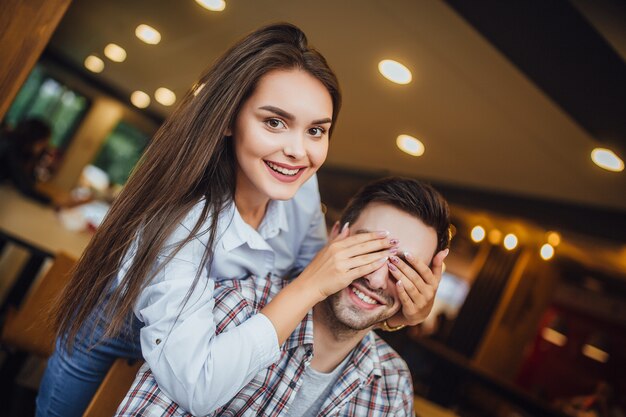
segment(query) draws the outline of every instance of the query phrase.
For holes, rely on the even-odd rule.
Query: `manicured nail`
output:
[[[403,285],[401,280],[398,280],[396,283],[396,284],[398,287],[402,287]]]
[[[388,261],[389,259],[389,257],[385,257],[387,256],[384,257],[379,259],[378,262],[379,263],[381,264]]]
[[[447,257],[450,251],[449,247],[448,249],[447,247],[444,252],[445,252],[444,257],[444,259]]]
[[[390,258],[391,262],[396,263],[400,262],[399,261],[399,258],[395,256],[391,256]]]
[[[387,237],[389,234],[389,232],[387,231],[379,231],[377,232],[378,236],[383,237]]]
[[[392,271],[396,271],[398,270],[396,266],[393,263],[389,262],[387,264],[388,268]]]
[[[349,222],[346,222],[343,226],[341,232],[342,233],[344,233],[349,226]]]
[[[391,245],[396,246],[399,244],[399,240],[394,238],[395,239],[390,239],[389,242]]]
[[[408,252],[404,252],[404,255],[405,259],[410,260],[414,260],[414,258],[412,254]]]
[[[393,247],[389,249],[389,253],[392,254],[396,254],[398,252],[398,248],[397,247]]]

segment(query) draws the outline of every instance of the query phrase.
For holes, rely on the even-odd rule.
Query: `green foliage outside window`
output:
[[[33,70],[20,90],[5,117],[5,122],[13,127],[22,120],[32,118],[38,118],[48,123],[52,131],[52,136],[49,143],[51,147],[63,149],[68,145],[75,127],[82,117],[89,106],[87,98],[70,89],[56,80],[48,76],[44,69],[38,65]]]
[[[133,168],[138,161],[150,138],[139,130],[131,125],[121,121],[106,139],[98,154],[92,164],[106,172],[109,176],[111,183],[122,185],[126,182]]]

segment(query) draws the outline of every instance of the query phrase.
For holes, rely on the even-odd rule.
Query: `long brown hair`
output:
[[[140,293],[158,271],[155,267],[157,258],[167,239],[191,208],[204,198],[204,205],[201,215],[185,240],[177,244],[174,254],[197,234],[204,223],[208,221],[208,248],[200,265],[211,265],[219,215],[234,198],[236,161],[231,141],[223,135],[233,124],[240,109],[263,75],[275,69],[302,69],[317,78],[327,88],[333,103],[333,128],[341,105],[341,95],[336,77],[320,53],[309,47],[305,33],[291,24],[275,24],[260,29],[243,38],[215,62],[198,82],[203,88],[188,92],[179,106],[155,134],[121,194],[112,205],[110,211],[78,262],[71,278],[53,312],[54,327],[69,349],[78,332],[98,305],[105,305],[105,336],[114,336],[120,333]],[[138,244],[130,266],[118,285],[116,279],[126,253],[135,238]],[[187,295],[199,282],[199,270]]]

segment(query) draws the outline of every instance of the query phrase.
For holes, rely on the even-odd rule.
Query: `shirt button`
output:
[[[155,341],[156,345],[159,345],[161,343],[161,339],[158,339],[158,337]]]
[[[295,389],[297,385],[295,381],[292,380],[289,384],[289,386],[291,389]]]

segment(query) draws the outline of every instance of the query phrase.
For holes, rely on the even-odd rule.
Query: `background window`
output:
[[[120,122],[104,141],[104,143],[94,161],[93,164],[107,173],[111,183],[115,184],[122,185],[126,182],[133,168],[138,161],[149,140],[149,136],[133,126],[124,122]]]

